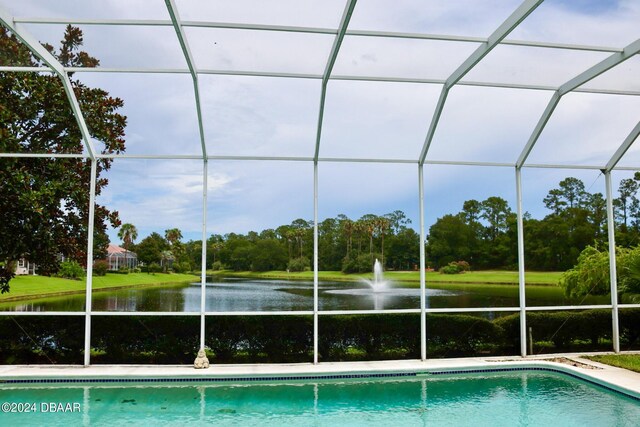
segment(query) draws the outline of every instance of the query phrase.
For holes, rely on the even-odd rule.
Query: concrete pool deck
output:
[[[8,380],[67,379],[131,379],[154,378],[171,380],[177,378],[184,379],[221,378],[322,376],[350,374],[418,372],[423,373],[437,372],[484,371],[517,369],[546,369],[565,372],[578,377],[607,386],[640,399],[640,373],[638,373],[585,359],[575,354],[554,354],[525,357],[499,357],[415,360],[352,362],[325,362],[317,365],[301,363],[289,364],[268,364],[214,365],[207,369],[198,369],[185,365],[92,365],[87,367],[67,365],[0,365],[0,382]]]

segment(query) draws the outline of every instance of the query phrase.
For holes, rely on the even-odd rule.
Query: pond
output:
[[[313,311],[313,281],[303,281],[217,278],[209,278],[206,288],[206,312],[281,311]],[[146,311],[199,312],[201,292],[200,283],[174,285],[95,292],[92,301],[93,311]],[[319,285],[319,310],[420,309],[420,290],[394,283],[382,292],[374,293],[366,283],[321,281]],[[433,308],[502,307],[518,307],[518,287],[513,285],[465,284],[428,284],[426,306]],[[0,309],[5,311],[83,311],[85,307],[85,295],[79,294],[2,303]],[[547,286],[527,286],[527,305],[534,306],[600,304],[609,304],[608,297],[591,297],[578,301],[569,300],[564,297],[560,288]]]

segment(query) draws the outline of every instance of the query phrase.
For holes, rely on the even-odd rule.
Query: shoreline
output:
[[[79,295],[86,294],[86,287],[83,289],[70,290],[51,292],[47,292],[39,294],[31,294],[15,296],[10,296],[6,298],[0,296],[0,306],[4,303],[9,303],[27,300],[37,300],[43,298],[48,298],[69,295]],[[96,287],[92,288],[92,293],[114,291],[125,289],[138,288],[159,287],[192,283],[197,281],[198,277],[194,275],[194,281],[176,280],[178,281],[165,281],[154,283],[149,283],[125,284],[113,286]]]
[[[267,280],[306,281],[313,281],[313,276],[306,272],[298,273],[276,272],[257,273],[253,272],[209,271],[205,272],[207,277]],[[94,282],[93,293],[115,291],[126,289],[136,289],[181,285],[200,281],[200,276],[194,275],[192,280],[182,280],[170,277],[162,278],[160,282],[150,283],[117,284],[112,286],[98,284]],[[517,287],[519,283],[510,281],[474,280],[433,280],[427,277],[427,287],[438,289],[453,287],[478,286],[496,286],[502,288]],[[5,303],[13,303],[23,301],[31,301],[55,297],[62,297],[68,295],[82,295],[86,293],[86,287],[75,289],[26,294],[14,296],[10,293],[6,296],[0,296],[0,306]],[[357,283],[365,279],[370,279],[371,274],[349,275],[330,271],[332,272],[319,272],[319,280],[346,283]],[[417,288],[420,282],[418,277],[397,277],[405,274],[409,275],[416,272],[388,272],[387,276],[389,280],[401,285],[397,287]],[[555,283],[535,283],[527,283],[527,286],[552,289],[558,287]],[[84,281],[74,281],[78,284]]]

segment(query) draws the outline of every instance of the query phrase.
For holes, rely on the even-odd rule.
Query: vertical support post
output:
[[[90,186],[87,237],[87,255],[86,282],[85,323],[84,361],[84,366],[90,366],[91,335],[91,322],[92,300],[92,285],[93,263],[94,224],[95,218],[95,199],[97,172],[97,161],[94,157],[91,162]]]
[[[313,353],[314,365],[318,365],[318,285],[318,271],[319,267],[318,258],[318,163],[316,160],[314,163],[314,214],[313,247],[313,266],[314,270],[313,281],[313,308],[314,318],[313,323],[314,327],[313,334],[313,346],[314,350]]]
[[[203,350],[205,346],[205,323],[206,301],[206,267],[207,245],[207,231],[206,227],[207,221],[207,201],[208,179],[208,161],[206,157],[203,160],[203,197],[202,242],[201,265],[201,295],[200,318],[201,322],[200,327],[200,349]]]
[[[608,237],[609,258],[610,276],[610,286],[612,310],[612,326],[613,348],[615,353],[620,353],[619,328],[619,317],[617,291],[617,279],[616,256],[615,233],[615,225],[613,213],[611,174],[610,170],[605,172],[606,198],[607,219]]]
[[[420,225],[420,301],[421,309],[420,313],[421,331],[421,360],[426,361],[426,274],[425,270],[426,266],[425,257],[425,240],[424,217],[424,192],[423,169],[423,164],[418,164],[419,194],[419,203]]]
[[[519,303],[520,309],[520,324],[521,356],[525,357],[527,353],[526,312],[525,274],[524,239],[522,197],[521,168],[517,167],[515,168],[516,177],[517,218],[518,262]]]

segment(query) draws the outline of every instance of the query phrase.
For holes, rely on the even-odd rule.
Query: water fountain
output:
[[[373,280],[361,278],[360,281],[366,287],[348,289],[332,289],[324,291],[323,294],[334,295],[340,295],[364,297],[372,300],[374,309],[379,310],[383,309],[395,300],[405,298],[416,298],[420,296],[420,289],[413,287],[401,287],[391,286],[392,282],[384,278],[382,263],[376,258],[373,268]],[[450,296],[457,294],[447,290],[433,289],[426,289],[426,294],[427,298],[431,296]],[[429,308],[428,298],[425,304]]]
[[[366,283],[370,286],[374,293],[385,292],[387,289],[387,281],[384,280],[383,270],[382,269],[382,265],[378,259],[376,259],[374,264],[373,271],[374,276],[373,281],[369,280],[363,279],[365,283]]]

